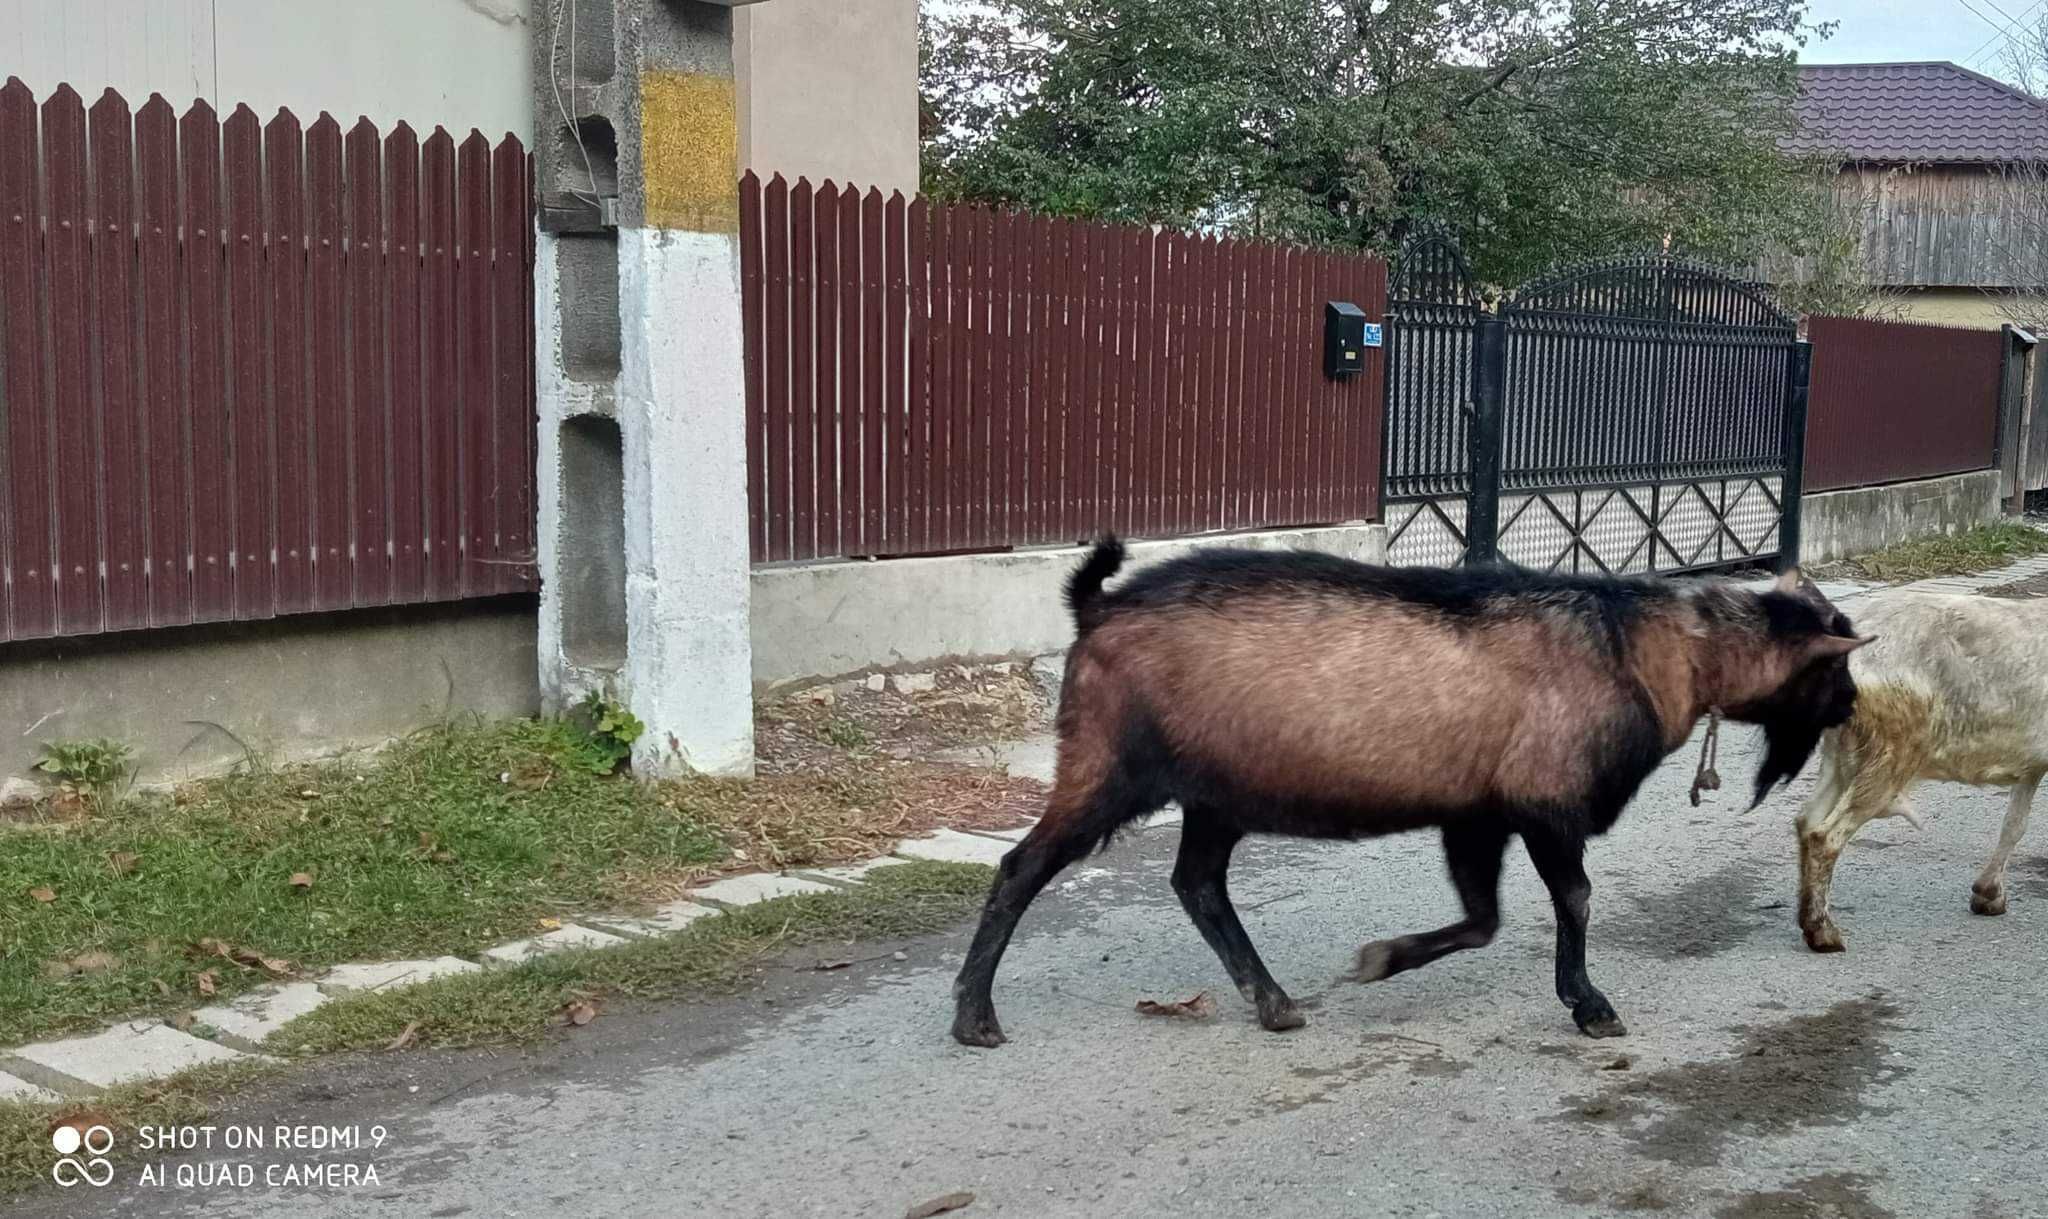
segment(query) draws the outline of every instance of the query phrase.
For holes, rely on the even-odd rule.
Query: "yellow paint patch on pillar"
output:
[[[738,231],[738,143],[735,83],[730,77],[698,73],[650,70],[641,74],[641,140],[646,226],[656,228],[732,234]]]

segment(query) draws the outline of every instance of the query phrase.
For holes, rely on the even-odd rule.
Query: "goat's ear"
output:
[[[1815,658],[1833,658],[1847,655],[1864,646],[1876,641],[1877,635],[1850,637],[1823,635],[1814,638],[1808,645],[1809,655]]]

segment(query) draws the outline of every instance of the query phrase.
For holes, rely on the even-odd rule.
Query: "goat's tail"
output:
[[[1070,576],[1066,586],[1067,603],[1076,620],[1077,629],[1085,626],[1090,618],[1089,608],[1101,596],[1105,582],[1119,570],[1125,559],[1125,546],[1112,534],[1105,533],[1097,541],[1080,567]]]

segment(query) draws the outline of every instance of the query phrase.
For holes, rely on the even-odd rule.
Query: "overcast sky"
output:
[[[2002,51],[2008,31],[2016,25],[2030,25],[2040,18],[2047,0],[1811,0],[1812,20],[1840,23],[1833,38],[1809,43],[1802,57],[1807,62],[1853,62],[1931,60],[1949,60],[1999,78],[2007,75]]]

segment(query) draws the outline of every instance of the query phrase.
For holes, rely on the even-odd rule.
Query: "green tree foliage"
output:
[[[1796,50],[1813,32],[1801,0],[941,0],[927,5],[924,30],[925,176],[935,194],[1084,217],[1205,227],[1315,243],[1390,249],[1418,223],[1443,223],[1461,238],[1482,277],[1512,284],[1560,261],[1671,242],[1688,253],[1745,263],[1773,245],[1795,245],[1812,196],[1774,142],[1789,122]]]

